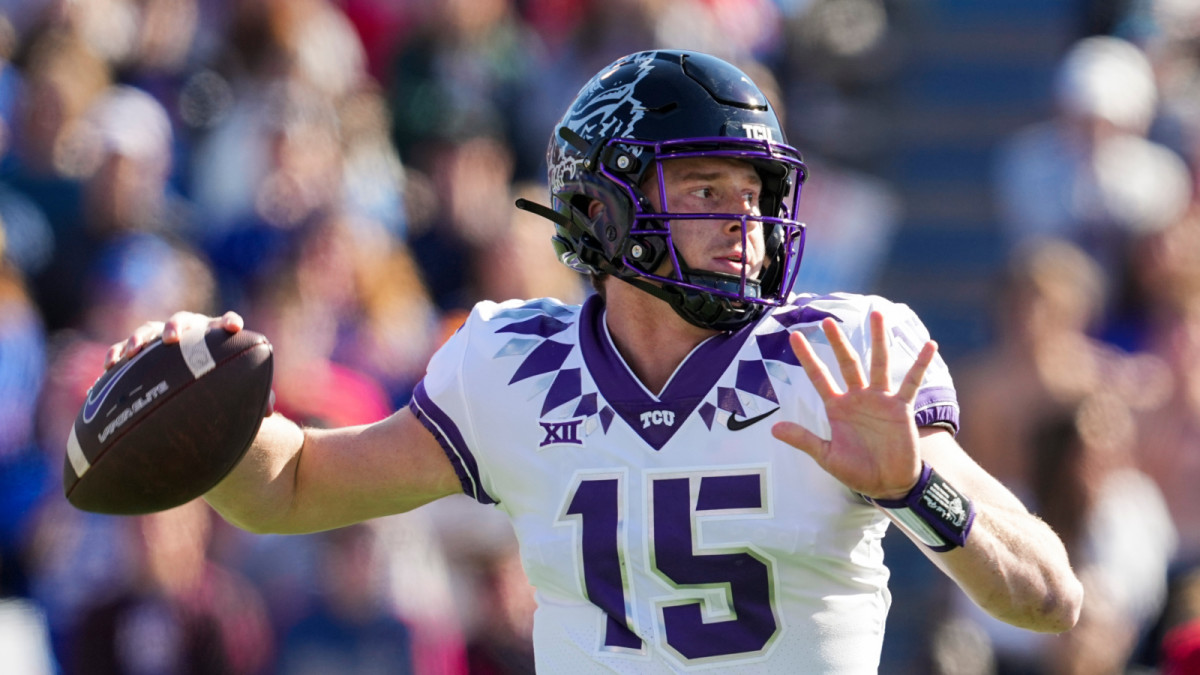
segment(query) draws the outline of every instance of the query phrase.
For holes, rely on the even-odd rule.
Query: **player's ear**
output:
[[[602,215],[605,209],[604,205],[601,200],[592,199],[588,207],[588,218],[594,222]]]

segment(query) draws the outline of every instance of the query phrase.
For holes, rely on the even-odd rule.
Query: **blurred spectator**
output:
[[[1035,455],[1034,508],[1065,540],[1072,564],[1083,580],[1088,598],[1078,625],[1049,647],[1048,672],[1085,674],[1124,671],[1140,635],[1153,625],[1166,599],[1168,568],[1175,551],[1176,534],[1160,490],[1151,479],[1136,468],[1133,454],[1135,438],[1134,417],[1122,401],[1114,395],[1098,395],[1060,416],[1044,419],[1033,432],[1032,449]]]
[[[367,70],[374,80],[382,82],[386,80],[387,70],[398,46],[404,44],[410,32],[428,17],[422,16],[429,2],[412,2],[398,3],[391,0],[335,0],[335,4],[346,16],[357,32],[362,43],[368,66]]]
[[[1180,536],[1179,565],[1184,568],[1200,565],[1200,490],[1196,489],[1200,474],[1200,395],[1200,367],[1195,356],[1200,348],[1200,296],[1194,296],[1179,312],[1159,318],[1154,323],[1148,348],[1167,362],[1174,376],[1164,402],[1144,412],[1140,418],[1141,438],[1138,459],[1145,471],[1154,478],[1163,491]]]
[[[298,266],[281,268],[261,280],[252,297],[247,315],[253,318],[250,327],[272,337],[274,351],[274,391],[276,395],[275,409],[308,426],[344,426],[369,423],[383,418],[392,411],[388,397],[378,382],[356,370],[333,362],[330,357],[336,344],[338,328],[338,308],[325,303],[306,286],[303,271]]]
[[[1177,154],[1145,137],[1156,110],[1158,95],[1150,62],[1136,46],[1117,38],[1100,36],[1085,39],[1075,44],[1060,64],[1055,81],[1056,118],[1019,131],[1003,145],[997,157],[995,183],[997,200],[1007,238],[1012,245],[1036,237],[1060,237],[1074,241],[1090,253],[1119,285],[1122,254],[1132,237],[1167,226],[1182,216],[1192,198],[1192,178],[1184,161]]]
[[[1165,496],[1181,539],[1177,563],[1180,570],[1200,563],[1200,493],[1194,487],[1200,479],[1200,454],[1194,451],[1200,441],[1200,373],[1195,356],[1200,346],[1200,210],[1195,209],[1186,217],[1161,230],[1141,236],[1127,252],[1128,282],[1121,305],[1125,312],[1110,318],[1107,335],[1162,360],[1169,375],[1160,385],[1131,394],[1139,405],[1139,447],[1137,455],[1141,468],[1154,478]]]
[[[372,526],[361,524],[320,534],[318,586],[310,608],[283,638],[276,672],[280,675],[322,675],[328,673],[355,675],[415,673],[411,630],[401,619],[393,614],[387,601],[383,563]]]
[[[193,195],[214,236],[234,228],[263,221],[274,227],[290,228],[315,211],[342,203],[344,140],[349,140],[350,179],[364,208],[378,210],[388,197],[395,199],[397,172],[395,157],[382,148],[370,152],[361,145],[383,136],[381,113],[368,88],[361,42],[344,15],[324,0],[269,1],[235,4],[228,48],[219,60],[221,73],[206,73],[196,92],[199,108],[217,104],[223,108],[194,150]],[[363,170],[373,166],[383,171],[364,178]],[[233,98],[230,104],[218,103],[225,96]],[[368,194],[373,185],[380,195]]]
[[[37,279],[38,296],[43,305],[53,309],[46,318],[52,329],[79,325],[85,302],[86,276],[100,250],[134,233],[151,233],[180,236],[190,233],[190,217],[188,205],[170,190],[168,178],[172,164],[171,147],[173,132],[166,112],[159,103],[145,92],[126,86],[115,86],[102,93],[77,122],[72,133],[73,143],[80,155],[82,198],[78,227],[69,233],[60,233],[54,261]]]
[[[493,557],[486,557],[476,561],[478,581],[476,588],[479,593],[476,606],[477,618],[472,624],[474,631],[470,634],[466,648],[471,675],[518,675],[533,672],[534,664],[533,644],[530,638],[533,630],[533,614],[536,604],[533,588],[528,581],[514,547]]]
[[[277,284],[285,295],[289,277],[294,276],[296,302],[315,309],[329,321],[329,344],[308,339],[310,347],[319,349],[320,359],[330,359],[333,368],[347,377],[354,373],[386,390],[386,401],[362,421],[374,421],[407,401],[413,385],[423,375],[425,362],[436,346],[434,339],[438,316],[409,252],[402,242],[393,240],[378,222],[346,213],[324,214],[298,231],[293,257],[261,281],[267,287]],[[276,281],[269,279],[274,275],[281,277]]]
[[[391,65],[387,87],[393,116],[392,139],[405,163],[434,174],[432,164],[443,152],[442,145],[480,136],[493,138],[508,146],[514,142],[513,126],[520,120],[516,113],[520,100],[535,79],[544,55],[537,34],[523,21],[512,0],[447,0],[429,5],[430,15],[399,52]],[[517,167],[529,175],[538,167]]]
[[[1141,45],[1153,64],[1159,93],[1157,116],[1150,130],[1151,138],[1172,148],[1188,161],[1194,172],[1200,167],[1200,6],[1186,0],[1151,0],[1144,3],[1131,3],[1123,31],[1131,34],[1131,39]]]
[[[0,175],[0,226],[3,230],[4,242],[2,247],[5,258],[12,262],[26,278],[38,273],[50,262],[54,253],[54,234],[44,213],[35,202],[6,184]],[[0,174],[3,174],[4,159],[13,144],[14,125],[24,86],[21,74],[8,60],[9,55],[3,44],[3,17],[0,17]]]
[[[1012,253],[994,308],[996,343],[974,359],[959,378],[960,404],[972,423],[964,425],[960,438],[975,460],[1023,499],[1031,497],[1035,458],[1030,448],[1033,425],[1046,409],[1075,404],[1097,391],[1109,391],[1141,409],[1149,409],[1163,401],[1170,380],[1164,364],[1153,356],[1125,354],[1089,336],[1101,317],[1106,292],[1103,273],[1094,260],[1078,247],[1063,240],[1039,240],[1027,242]]]
[[[61,334],[54,337],[49,350],[47,375],[36,413],[38,449],[44,456],[44,483],[38,487],[41,498],[33,512],[26,515],[19,524],[21,532],[20,560],[27,578],[27,594],[46,612],[57,661],[65,666],[73,645],[72,636],[85,609],[110,597],[116,589],[123,588],[134,567],[134,558],[125,533],[131,522],[125,519],[82,512],[70,506],[62,496],[62,475],[66,438],[91,385],[101,373],[106,346],[83,339],[73,334]]]
[[[92,103],[110,85],[109,67],[85,42],[73,34],[60,30],[51,30],[37,36],[27,49],[22,64],[24,83],[10,131],[10,150],[0,168],[7,183],[33,200],[48,218],[58,242],[66,241],[82,229],[82,187],[80,182],[91,161],[74,131]]]
[[[0,596],[28,594],[26,572],[21,555],[25,524],[47,488],[46,458],[37,447],[36,428],[34,423],[37,403],[44,381],[46,338],[37,309],[27,293],[19,271],[4,258],[4,229],[0,226]]]
[[[1157,485],[1135,466],[1134,452],[1135,433],[1133,413],[1114,395],[1096,395],[1065,416],[1045,418],[1033,435],[1033,451],[1037,459],[1034,501],[1038,513],[1068,542],[1067,550],[1091,600],[1085,608],[1078,625],[1052,647],[1050,661],[1053,673],[1113,673],[1124,670],[1138,638],[1156,621],[1165,600],[1169,564],[1175,553],[1176,531]]]
[[[658,43],[677,48],[696,50],[735,60],[756,60],[772,62],[782,47],[784,32],[781,26],[784,18],[782,8],[773,0],[694,0],[690,7],[685,3],[665,3],[658,31]]]
[[[512,148],[498,138],[476,136],[442,144],[431,162],[427,175],[436,198],[436,207],[425,222],[413,220],[408,240],[437,306],[444,311],[466,308],[479,296],[478,280],[474,276],[477,259],[492,255],[491,245],[501,233],[505,232],[512,217],[511,185],[514,167]]]
[[[344,158],[342,176],[345,206],[351,212],[379,222],[391,236],[403,240],[406,236],[406,216],[403,198],[404,190],[405,170],[389,138],[390,117],[382,91],[373,86],[357,89],[344,99],[339,110]]]
[[[540,64],[537,76],[529,79],[526,88],[516,100],[512,118],[514,123],[512,143],[516,152],[517,180],[542,180],[545,174],[546,130],[554,128],[578,91],[579,85],[615,59],[655,44],[654,28],[659,0],[565,0],[560,16],[550,25],[559,27],[564,33],[545,36],[550,49],[544,63]],[[544,32],[550,28],[534,17],[530,24]],[[544,0],[549,4],[564,0]]]
[[[18,270],[4,258],[4,229],[0,227],[0,353],[4,358],[0,362],[0,399],[5,403],[0,409],[0,462],[21,452],[34,438],[33,414],[41,387],[45,362],[45,336],[37,308],[28,294]]]
[[[472,675],[516,675],[533,672],[532,626],[536,592],[524,575],[512,526],[498,509],[481,513],[465,498],[453,497],[433,504],[425,512],[445,552],[446,562],[455,580],[453,601],[461,621],[469,670]]]
[[[475,276],[478,282],[477,296],[500,302],[515,298],[553,297],[568,303],[580,303],[586,294],[588,286],[586,278],[559,263],[550,242],[554,232],[553,224],[524,210],[512,209],[510,224],[496,234],[484,253],[475,259]],[[547,188],[540,184],[531,183],[514,185],[515,196],[534,201],[542,200]]]
[[[411,251],[401,241],[389,250],[381,249],[384,257],[374,264],[355,266],[355,282],[358,290],[355,319],[344,326],[332,356],[335,361],[356,369],[377,380],[386,391],[393,409],[406,404],[416,383],[424,374],[428,358],[440,343],[440,316],[425,286]]]
[[[204,502],[198,500],[172,510],[123,521],[135,526],[130,530],[137,558],[136,575],[107,599],[90,607],[83,615],[73,636],[65,672],[93,675],[109,674],[180,673],[227,675],[259,673],[271,660],[272,639],[261,595],[237,573],[216,564],[206,555],[210,539],[212,511]]]
[[[796,288],[815,293],[846,292],[870,293],[875,290],[902,216],[902,204],[894,189],[886,182],[870,175],[816,158],[805,158],[810,174],[803,187],[803,195],[798,212],[799,219],[809,224],[805,237],[805,250],[809,252],[800,268]]]
[[[0,659],[11,672],[23,675],[54,675],[58,670],[50,646],[48,630],[44,614],[36,604],[22,598],[9,597],[6,593],[0,592]]]
[[[1162,643],[1161,654],[1161,675],[1188,675],[1192,673],[1200,672],[1200,572],[1194,571],[1178,580],[1170,602],[1165,613],[1165,636]]]
[[[81,293],[84,307],[78,326],[88,338],[105,345],[111,344],[142,323],[184,308],[209,313],[216,311],[216,289],[212,273],[206,261],[195,251],[180,240],[141,233],[122,236],[97,247],[82,271]]]
[[[1153,626],[1166,599],[1168,569],[1176,543],[1175,531],[1161,493],[1153,481],[1136,468],[1134,459],[1135,425],[1133,414],[1117,394],[1097,393],[1075,403],[1043,408],[1030,431],[1030,451],[1033,461],[1029,506],[1064,538],[1073,567],[1084,583],[1088,599],[1077,626],[1061,636],[1047,636],[1016,630],[989,617],[965,600],[958,603],[960,612],[985,630],[995,656],[996,673],[1002,674],[1059,674],[1126,673],[1139,638]]]
[[[781,3],[785,12],[785,34],[777,70],[783,84],[783,97],[790,108],[805,111],[784,126],[790,143],[808,155],[819,156],[831,163],[880,174],[896,139],[895,118],[887,113],[896,83],[904,81],[899,72],[905,61],[913,5],[882,0],[792,0]]]
[[[447,521],[440,518],[438,509],[420,509],[412,512],[386,517],[373,522],[385,560],[388,577],[389,601],[395,612],[405,620],[412,630],[416,671],[424,675],[464,675],[469,672],[466,658],[463,621],[467,620],[456,601],[457,594],[465,591],[463,580],[452,563],[451,553],[444,543],[444,527],[453,527],[460,523],[478,523],[477,515],[465,521],[458,519]]]

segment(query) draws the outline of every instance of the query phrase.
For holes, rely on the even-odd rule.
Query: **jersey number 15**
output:
[[[685,661],[722,660],[737,656],[750,657],[763,653],[779,631],[779,620],[772,601],[774,588],[772,566],[766,557],[748,547],[698,547],[698,518],[766,514],[763,473],[724,473],[654,476],[649,478],[647,524],[650,569],[675,598],[655,601],[656,618],[667,647]],[[608,473],[584,475],[574,483],[561,520],[579,523],[583,584],[587,598],[607,614],[604,650],[640,652],[644,646],[634,627],[625,555],[625,475]],[[714,598],[724,600],[723,607],[706,607]]]

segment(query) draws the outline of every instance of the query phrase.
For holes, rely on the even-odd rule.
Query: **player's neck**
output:
[[[635,375],[652,392],[658,394],[687,355],[699,344],[718,332],[700,328],[687,322],[663,301],[619,280],[611,279],[606,287],[606,324],[616,347]]]

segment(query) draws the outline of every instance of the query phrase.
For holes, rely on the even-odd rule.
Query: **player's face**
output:
[[[759,216],[759,197],[762,187],[761,179],[751,165],[743,161],[720,158],[684,158],[664,161],[662,165],[666,203],[661,205],[657,174],[652,170],[644,189],[655,208],[675,213],[723,213]],[[673,219],[670,224],[673,242],[688,265],[694,269],[740,276],[745,262],[748,278],[757,278],[762,269],[765,249],[762,224],[757,221],[747,221],[745,243],[742,234],[741,220]]]

